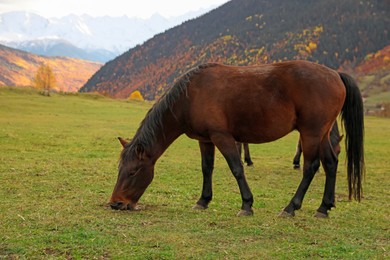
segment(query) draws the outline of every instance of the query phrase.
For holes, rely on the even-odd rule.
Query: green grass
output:
[[[308,258],[345,259],[389,259],[390,243],[389,177],[390,139],[390,119],[366,117],[366,159],[367,173],[364,185],[364,200],[360,203],[348,201],[345,168],[343,164],[345,153],[341,154],[337,186],[337,208],[332,211],[329,219],[317,219],[312,217],[320,203],[324,184],[323,169],[318,173],[307,194],[302,208],[293,219],[278,218],[277,215],[290,200],[300,180],[300,173],[292,169],[292,160],[298,134],[294,133],[276,142],[250,146],[255,167],[246,169],[247,178],[255,197],[254,217],[239,218],[235,216],[241,204],[238,187],[221,154],[217,153],[214,175],[214,198],[207,211],[195,211],[191,209],[200,194],[202,179],[198,143],[184,136],[179,138],[156,163],[155,179],[140,201],[144,209],[136,212],[114,211],[106,206],[116,181],[118,159],[121,147],[116,136],[131,138],[145,114],[150,107],[149,103],[116,101],[93,95],[56,95],[44,97],[31,90],[0,88],[0,258],[16,259],[20,258],[127,259],[300,259]]]

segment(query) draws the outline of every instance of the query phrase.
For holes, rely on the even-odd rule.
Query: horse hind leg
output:
[[[322,141],[321,145],[320,156],[323,168],[324,168],[326,176],[325,187],[322,202],[316,213],[315,217],[328,217],[328,210],[331,210],[332,207],[335,207],[335,192],[336,178],[338,162],[338,158],[336,154],[333,150],[331,143],[328,137]]]
[[[249,147],[248,143],[243,143],[244,151],[244,160],[247,164],[247,166],[253,166],[253,161],[251,159],[250,154]]]
[[[299,210],[301,208],[303,199],[315,175],[318,170],[320,165],[319,152],[319,144],[318,140],[314,139],[308,139],[302,142],[302,145],[304,157],[303,176],[301,181],[295,194],[288,205],[284,209],[278,216],[284,217],[295,216],[295,210]]]
[[[203,183],[201,196],[197,202],[193,209],[207,209],[209,203],[212,199],[212,174],[214,166],[215,151],[215,147],[213,143],[199,142],[202,160]]]
[[[301,144],[301,139],[299,138],[296,148],[296,153],[293,159],[293,168],[295,169],[299,169],[300,167],[300,159],[302,151]]]

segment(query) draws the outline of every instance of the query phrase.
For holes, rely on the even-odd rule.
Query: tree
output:
[[[33,80],[34,85],[37,89],[41,90],[43,95],[48,96],[50,96],[50,90],[54,88],[56,84],[56,80],[53,72],[49,65],[42,64],[38,69],[35,76]]]
[[[132,92],[128,99],[131,100],[145,101],[144,100],[144,99],[141,93],[139,93],[141,92],[137,90],[133,92]]]

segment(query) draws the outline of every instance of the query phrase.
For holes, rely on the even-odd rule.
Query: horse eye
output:
[[[136,175],[137,171],[130,171],[128,174],[129,177],[132,177]]]
[[[130,176],[128,177],[134,177],[135,176],[140,172],[141,168],[137,169],[139,170],[134,170],[130,171],[128,175]]]

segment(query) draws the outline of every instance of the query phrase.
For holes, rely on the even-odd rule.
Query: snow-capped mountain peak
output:
[[[60,18],[45,18],[36,14],[25,12],[10,12],[0,14],[0,43],[12,47],[21,49],[39,54],[51,55],[42,50],[37,52],[37,46],[43,46],[46,51],[51,47],[59,42],[71,45],[75,48],[91,53],[97,51],[111,54],[108,60],[143,42],[157,34],[174,26],[179,24],[184,21],[195,17],[207,11],[202,9],[198,12],[193,12],[179,18],[173,18],[167,19],[158,14],[153,15],[149,19],[131,18],[126,16],[116,17],[102,16],[104,17],[92,17],[88,15],[70,15]],[[107,58],[101,59],[91,59],[105,62]],[[55,53],[54,55],[65,56],[61,53]]]

